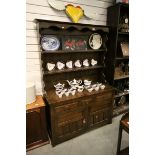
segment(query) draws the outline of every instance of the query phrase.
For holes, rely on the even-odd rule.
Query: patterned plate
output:
[[[58,38],[56,36],[52,35],[45,35],[47,36],[43,36],[41,39],[41,45],[43,50],[48,51],[56,51],[60,46],[60,42]]]

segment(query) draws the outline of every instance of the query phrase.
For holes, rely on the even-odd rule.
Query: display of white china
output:
[[[88,67],[89,65],[88,59],[84,59],[86,60],[83,60],[83,66]]]
[[[96,33],[95,33],[91,35],[89,39],[89,44],[92,49],[96,50],[100,48],[102,44],[102,38],[100,34]]]
[[[74,64],[75,67],[81,67],[82,66],[80,60],[76,60]]]
[[[55,68],[55,64],[53,63],[47,63],[47,65],[46,65],[48,70],[51,71]]]
[[[61,62],[57,62],[57,68],[60,70],[64,68],[65,66],[65,64]]]
[[[97,61],[93,59],[91,59],[91,65],[93,66],[97,64]]]
[[[66,67],[70,69],[73,68],[73,62],[71,60],[66,62]]]
[[[102,89],[102,91],[105,87],[105,85],[101,83],[97,82],[93,84],[90,84],[93,82],[90,80],[85,79],[83,82],[84,82],[84,85],[82,85],[82,80],[79,79],[79,80],[74,79],[70,81],[68,80],[66,80],[70,86],[71,87],[67,89],[63,87],[66,85],[60,83],[60,82],[57,84],[53,86],[56,88],[56,94],[60,97],[58,98],[62,98],[63,94],[64,95],[68,97],[71,93],[71,95],[75,95],[76,91],[80,93],[83,92],[84,88],[85,89],[89,92],[92,92],[93,90],[98,91],[100,89]]]

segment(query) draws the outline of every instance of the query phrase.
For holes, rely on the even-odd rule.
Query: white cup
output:
[[[103,90],[105,87],[105,85],[101,85],[100,88]]]
[[[95,91],[98,91],[99,90],[99,86],[96,86],[95,89]]]

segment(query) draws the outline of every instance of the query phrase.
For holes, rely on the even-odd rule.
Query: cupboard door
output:
[[[88,113],[89,117],[88,115],[89,121],[89,127],[98,126],[104,124],[108,122],[110,122],[110,121],[112,118],[112,100],[107,98],[105,100],[105,96],[100,96],[102,95],[95,97],[93,101],[91,101],[93,102],[89,104],[89,115]]]
[[[26,144],[27,150],[29,150],[36,147],[40,146],[46,143],[48,143],[48,136],[46,126],[45,112],[45,108],[43,107],[44,108],[39,108],[31,110],[26,113]]]
[[[109,120],[109,116],[108,116],[110,111],[112,111],[110,109],[106,108],[107,109],[103,109],[96,111],[90,113],[90,118],[89,116],[90,119],[89,126],[92,127],[99,124],[103,124],[107,122]]]
[[[56,116],[55,114],[56,119],[55,124],[55,131],[56,137],[60,140],[64,140],[62,139],[74,137],[74,135],[82,131],[86,128],[87,121],[86,116],[85,107],[82,102],[78,101],[75,101],[61,107],[57,107],[55,108]]]
[[[42,139],[41,123],[40,114],[40,109],[36,109],[36,110],[29,112],[26,113],[26,143],[27,145],[32,143],[41,141]]]

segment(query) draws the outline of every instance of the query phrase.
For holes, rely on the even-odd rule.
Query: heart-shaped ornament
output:
[[[74,7],[74,6],[69,4],[69,5],[66,6],[66,13],[71,19],[74,23],[77,23],[82,16],[83,18],[84,13],[81,7],[79,6]]]

